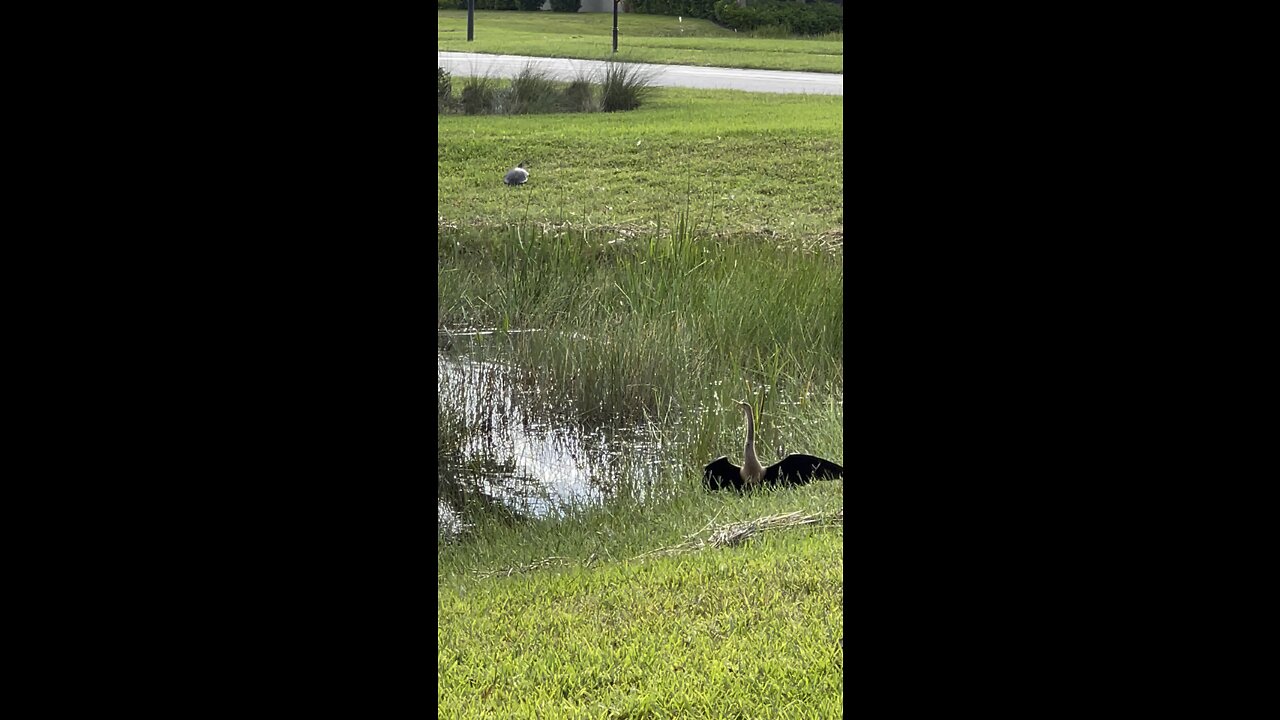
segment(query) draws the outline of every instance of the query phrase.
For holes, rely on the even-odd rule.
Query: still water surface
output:
[[[565,507],[599,502],[625,491],[643,500],[648,485],[656,478],[664,445],[651,426],[619,420],[587,420],[564,407],[549,408],[540,402],[535,389],[537,372],[503,362],[501,335],[482,333],[454,333],[438,345],[438,396],[440,424],[438,443],[438,526],[441,536],[452,537],[467,526],[467,515],[477,504],[514,518],[543,517]]]

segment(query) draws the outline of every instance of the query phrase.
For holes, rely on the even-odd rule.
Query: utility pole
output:
[[[475,0],[468,0],[467,9],[468,7],[467,24],[467,41],[469,42],[473,41],[474,12],[475,6]]]
[[[612,52],[616,54],[618,45],[618,8],[619,0],[614,0],[613,5],[613,48]]]

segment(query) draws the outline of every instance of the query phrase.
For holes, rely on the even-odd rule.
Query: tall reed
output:
[[[843,291],[842,252],[828,248],[807,249],[748,238],[711,238],[695,235],[686,219],[676,218],[676,231],[624,236],[523,225],[500,233],[441,228],[439,238],[438,276],[442,321],[452,327],[537,328],[546,331],[512,336],[512,361],[529,371],[531,384],[547,402],[576,415],[641,416],[692,412],[709,402],[748,395],[747,386],[796,398],[802,393],[838,394],[843,388]]]

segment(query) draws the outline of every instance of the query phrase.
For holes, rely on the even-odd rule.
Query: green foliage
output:
[[[474,8],[478,10],[523,11],[531,11],[540,9],[543,0],[475,0]],[[467,0],[438,0],[438,10],[453,9],[459,9],[465,12],[467,8]]]
[[[750,0],[746,7],[738,7],[737,0],[630,0],[633,13],[711,19],[729,28],[744,31],[768,28],[757,37],[783,38],[797,35],[814,36],[842,30],[842,2],[836,1]]]
[[[596,112],[599,108],[596,98],[595,85],[586,78],[578,78],[566,85],[561,92],[560,101],[560,108],[567,112]]]
[[[581,7],[581,0],[550,0],[550,7],[552,12],[577,13]]]
[[[465,115],[482,115],[491,114],[520,115],[568,112],[624,111],[637,109],[649,94],[651,75],[640,66],[609,63],[598,92],[588,76],[584,75],[567,84],[553,79],[549,73],[528,65],[509,81],[491,77],[467,78],[459,102],[451,98],[451,79],[443,69],[438,69],[438,114],[460,109]]]
[[[527,114],[556,112],[559,108],[559,89],[562,84],[551,79],[550,75],[527,64],[516,77],[512,78],[508,91],[506,109],[508,114]]]
[[[681,16],[687,18],[714,18],[714,0],[630,0],[632,13],[673,16]]]
[[[747,31],[766,26],[785,26],[793,35],[816,36],[843,30],[843,6],[827,2],[799,3],[786,0],[755,0],[745,7],[738,7],[736,0],[715,0],[715,17],[722,25],[742,31]]]
[[[606,64],[601,83],[600,105],[603,112],[611,112],[633,110],[639,107],[652,90],[652,74],[641,65],[610,62]]]
[[[450,111],[453,105],[452,88],[450,73],[442,68],[438,68],[438,114],[442,114]]]
[[[720,385],[737,394],[744,378],[792,398],[843,385],[843,254],[833,249],[803,249],[799,243],[764,243],[751,236],[714,239],[676,218],[676,224],[628,236],[605,231],[573,233],[519,226],[506,231],[438,230],[438,297],[443,323],[449,327],[490,327],[539,328],[541,332],[520,335],[503,361],[538,370],[537,396],[548,405],[574,407],[582,416],[673,412],[706,402],[708,388]],[[529,184],[517,191],[504,188],[492,192],[518,205],[542,182],[535,169],[550,162],[537,162]]]
[[[500,95],[496,79],[489,76],[469,77],[460,95],[460,106],[464,114],[469,115],[494,114],[501,112]]]

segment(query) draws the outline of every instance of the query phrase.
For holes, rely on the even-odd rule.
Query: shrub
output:
[[[580,70],[575,79],[563,86],[548,73],[527,65],[511,81],[509,87],[501,87],[498,79],[491,75],[460,78],[461,92],[456,98],[452,94],[452,81],[448,72],[438,67],[438,114],[461,112],[466,115],[501,114],[526,114],[564,112],[610,112],[632,110],[640,106],[652,90],[653,71],[642,65],[608,62],[598,83],[592,73]]]
[[[629,0],[632,12],[643,14],[679,16],[698,18],[714,19],[714,0]]]
[[[739,31],[747,31],[766,26],[786,26],[792,34],[814,36],[832,32],[843,32],[843,6],[828,2],[797,3],[784,0],[758,0],[745,7],[739,7],[734,0],[716,0],[715,5],[716,22]]]
[[[581,6],[581,0],[550,0],[550,7],[552,12],[578,12]]]
[[[651,82],[652,78],[651,71],[644,70],[642,66],[610,62],[606,62],[601,84],[600,109],[605,112],[631,110],[639,107],[652,89]]]
[[[478,10],[519,10],[523,9],[524,0],[475,0],[475,8]],[[466,10],[467,6],[467,0],[437,0],[440,4],[440,9],[459,9]],[[536,5],[541,6],[541,0]]]
[[[448,112],[451,108],[453,101],[451,80],[450,73],[438,67],[438,114]]]
[[[501,107],[500,96],[497,90],[495,82],[490,76],[472,77],[462,91],[460,97],[460,103],[464,113],[468,115],[488,114],[500,112]]]
[[[521,11],[535,11],[539,10],[543,4],[544,0],[518,0]]]
[[[588,77],[579,77],[572,81],[561,91],[559,101],[560,109],[569,112],[594,112],[597,108],[595,97],[594,86]]]
[[[557,108],[559,97],[556,82],[546,73],[527,64],[512,80],[507,95],[506,109],[509,114],[524,114],[554,112]]]

